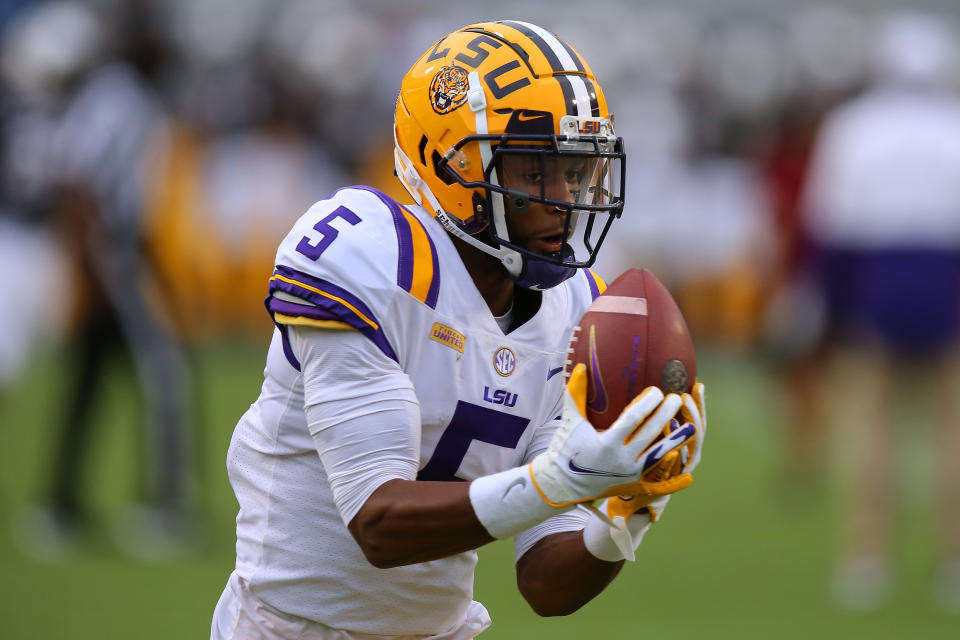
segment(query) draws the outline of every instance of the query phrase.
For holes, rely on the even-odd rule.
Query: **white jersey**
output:
[[[892,88],[883,88],[866,93],[837,109],[826,121],[819,136],[808,182],[805,206],[808,226],[814,238],[827,245],[873,250],[909,247],[926,247],[956,250],[960,245],[960,98],[950,93],[923,92]]]
[[[531,318],[505,335],[472,281],[446,231],[418,206],[401,206],[376,190],[355,186],[317,203],[300,218],[279,248],[267,306],[279,326],[269,351],[262,394],[237,425],[228,457],[228,471],[241,508],[237,520],[237,573],[255,597],[277,611],[357,635],[470,638],[489,624],[484,608],[472,600],[475,551],[430,562],[380,570],[370,565],[345,526],[380,482],[393,478],[463,481],[522,465],[546,448],[560,412],[564,364],[570,331],[605,284],[587,269],[548,291],[527,296],[540,304]],[[324,371],[324,386],[317,392],[299,340],[300,326],[320,326],[365,344],[392,374],[400,400],[407,394],[417,409],[410,413],[419,446],[408,469],[373,448],[335,470],[328,468],[322,433],[359,392],[354,371]],[[518,555],[550,531],[577,528],[576,515],[564,514],[522,536]],[[339,489],[355,476],[363,476],[362,489]],[[369,470],[371,456],[377,456],[378,474]],[[345,441],[343,449],[363,445]],[[472,624],[472,631],[456,632]]]

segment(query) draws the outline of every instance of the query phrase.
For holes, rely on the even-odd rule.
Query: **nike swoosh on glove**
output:
[[[679,490],[683,480],[668,486],[663,483],[647,483],[640,476],[656,465],[670,452],[681,448],[697,435],[695,424],[685,424],[654,443],[682,406],[681,397],[673,393],[666,396],[656,387],[647,387],[621,413],[617,420],[606,431],[598,432],[586,418],[587,372],[583,363],[574,368],[566,387],[561,422],[547,450],[536,457],[529,465],[530,475],[542,499],[548,504],[556,507],[591,501],[608,496],[625,495],[660,496]]]

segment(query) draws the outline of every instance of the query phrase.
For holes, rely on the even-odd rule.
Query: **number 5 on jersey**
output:
[[[338,236],[339,231],[330,224],[335,218],[341,218],[351,225],[357,225],[361,220],[355,213],[345,207],[341,206],[319,221],[313,228],[320,235],[310,234],[303,237],[298,244],[296,249],[300,253],[315,261]]]
[[[455,475],[467,454],[471,443],[475,440],[510,449],[516,448],[524,431],[529,423],[529,419],[466,402],[461,400],[457,404],[453,415],[446,429],[440,438],[428,463],[418,474],[417,480],[458,481],[464,480]]]

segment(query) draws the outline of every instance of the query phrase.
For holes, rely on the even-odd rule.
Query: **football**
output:
[[[588,375],[587,418],[599,431],[608,428],[632,399],[648,386],[658,386],[665,394],[690,392],[697,374],[693,342],[683,316],[671,295],[653,273],[645,269],[630,269],[617,278],[590,306],[572,333],[566,371],[567,375],[578,362],[586,364]]]

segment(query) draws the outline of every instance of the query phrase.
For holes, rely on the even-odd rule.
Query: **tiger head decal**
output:
[[[433,78],[429,87],[430,101],[434,111],[440,114],[446,114],[458,108],[466,101],[468,88],[467,71],[459,66],[443,66]]]

